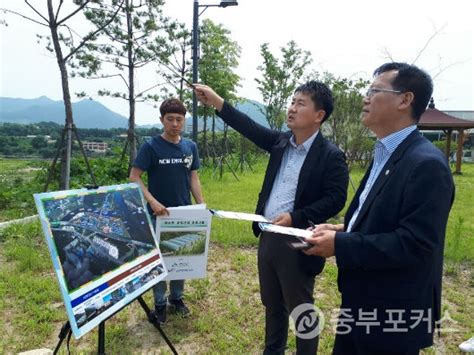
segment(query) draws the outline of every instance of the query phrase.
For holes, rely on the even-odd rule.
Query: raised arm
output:
[[[216,110],[219,117],[223,119],[226,123],[261,148],[269,152],[282,134],[280,132],[269,129],[259,124],[243,113],[239,111],[229,104],[212,89],[208,86],[199,84],[194,84],[197,97],[199,101],[206,105],[213,106]]]
[[[212,106],[219,112],[223,109],[224,99],[217,94],[211,87],[205,85],[199,84],[194,84],[196,96],[200,102],[207,106]]]

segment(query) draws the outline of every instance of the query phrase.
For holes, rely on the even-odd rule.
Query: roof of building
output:
[[[428,109],[423,113],[418,124],[418,128],[425,130],[442,130],[451,128],[452,129],[467,129],[474,128],[474,121],[467,120],[455,117],[445,113],[435,108],[433,99],[431,99]]]
[[[446,114],[459,118],[474,121],[474,110],[443,110],[443,112],[448,113]]]

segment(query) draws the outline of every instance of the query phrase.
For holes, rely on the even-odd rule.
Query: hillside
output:
[[[63,102],[52,100],[45,96],[34,99],[29,99],[0,97],[0,123],[6,123],[29,124],[43,122],[52,122],[63,125],[65,119]],[[97,101],[86,99],[83,100],[73,103],[74,121],[78,128],[99,128],[103,129],[118,128],[127,128],[127,118],[109,109]],[[236,105],[236,108],[245,113],[258,123],[268,127],[268,123],[259,108],[264,107],[259,102],[246,99]],[[192,132],[192,117],[190,114],[186,120],[186,132]],[[161,123],[157,120],[157,124],[151,124],[139,126],[143,128],[161,127]],[[223,130],[223,121],[217,118],[216,125],[216,130]],[[203,130],[203,121],[200,117],[199,124],[199,130]],[[211,126],[211,121],[208,119],[208,130]]]
[[[55,101],[44,96],[34,99],[28,99],[0,97],[0,122],[5,122],[22,124],[26,124],[42,122],[54,122],[60,124],[64,124],[65,119],[64,106],[62,101]],[[102,128],[106,129],[110,128],[127,127],[127,118],[110,110],[107,107],[96,101],[88,99],[83,100],[73,103],[74,121],[78,128]]]
[[[268,123],[265,118],[264,114],[260,111],[264,106],[260,103],[256,101],[248,99],[242,99],[245,100],[236,104],[235,107],[247,115],[252,119],[258,123],[266,127],[269,127]],[[192,118],[190,115],[186,120],[186,132],[190,133],[192,130]],[[222,131],[224,126],[223,121],[217,117],[216,125],[216,129]],[[198,123],[198,129],[200,132],[203,128],[203,121],[201,116]],[[207,123],[208,130],[210,130],[212,123],[210,118]]]

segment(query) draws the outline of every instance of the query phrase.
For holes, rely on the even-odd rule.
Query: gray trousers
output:
[[[265,318],[265,349],[264,354],[284,354],[287,341],[289,321],[289,315],[294,308],[305,303],[314,304],[313,291],[315,282],[314,277],[302,272],[298,257],[299,252],[288,247],[288,242],[296,242],[295,238],[285,235],[263,232],[260,237],[258,253],[258,264],[261,299],[266,309]],[[308,339],[296,338],[297,354],[315,354],[317,351],[319,336]]]

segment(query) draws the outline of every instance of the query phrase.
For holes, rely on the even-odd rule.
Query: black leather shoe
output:
[[[165,324],[167,319],[167,306],[165,305],[161,306],[156,306],[155,309],[155,315],[157,322],[161,325]]]
[[[170,306],[170,310],[174,310],[175,313],[180,315],[183,317],[187,317],[190,315],[190,311],[189,309],[184,303],[182,299],[177,300],[173,300],[169,299],[168,300]]]

